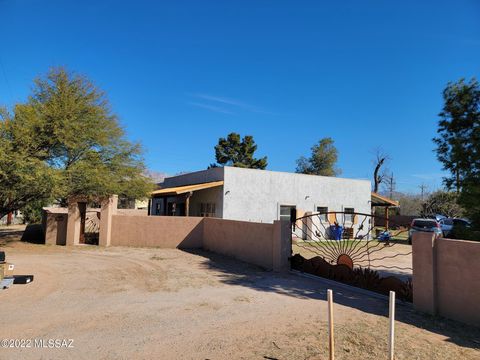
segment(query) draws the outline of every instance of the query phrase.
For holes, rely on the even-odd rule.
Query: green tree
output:
[[[480,86],[477,80],[473,79],[468,83],[463,78],[457,82],[449,83],[443,92],[444,104],[443,111],[439,114],[440,118],[437,131],[438,135],[434,140],[437,147],[436,151],[438,159],[443,164],[443,168],[451,173],[450,177],[444,179],[448,188],[455,188],[459,193],[462,187],[463,182],[466,178],[477,177],[480,175]]]
[[[246,168],[260,169],[264,170],[267,166],[267,157],[260,158],[258,159],[253,156],[257,148],[252,136],[244,136],[242,139],[238,133],[231,133],[225,138],[220,138],[217,145],[215,147],[215,152],[217,164],[211,164],[210,167],[225,166],[230,166]]]
[[[5,212],[20,209],[28,203],[50,198],[58,199],[61,204],[65,204],[68,197],[75,195],[85,196],[88,200],[95,201],[112,194],[133,198],[144,198],[153,187],[150,179],[142,175],[145,169],[140,145],[128,141],[116,117],[111,111],[104,93],[99,90],[85,77],[69,73],[63,68],[51,69],[46,77],[37,79],[31,95],[26,103],[15,105],[13,117],[3,112],[1,125],[0,164],[3,206],[0,210],[0,215]]]
[[[338,156],[338,152],[334,144],[334,140],[329,137],[322,139],[310,149],[312,153],[310,159],[303,156],[297,160],[297,165],[296,172],[298,173],[327,176],[340,176],[341,170],[336,167]]]
[[[449,217],[459,217],[463,215],[463,211],[462,207],[458,203],[458,195],[454,192],[440,191],[436,191],[430,195],[423,205],[423,215],[429,215],[440,214]]]
[[[480,106],[480,83],[474,78],[467,82],[463,79],[453,83],[449,83],[443,92],[444,104],[443,111],[439,114],[440,118],[437,137],[433,139],[437,146],[436,150],[437,156],[444,169],[450,172],[451,176],[444,179],[447,188],[455,188],[459,196],[459,202],[465,210],[467,215],[480,228]]]
[[[0,218],[9,213],[24,207],[30,202],[38,199],[47,200],[52,198],[54,192],[52,184],[56,183],[59,173],[42,160],[36,157],[31,155],[33,151],[28,151],[28,145],[22,146],[13,140],[12,131],[12,126],[14,122],[10,114],[3,110],[0,113],[0,192]]]

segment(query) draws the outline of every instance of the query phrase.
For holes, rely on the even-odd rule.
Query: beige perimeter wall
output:
[[[255,223],[249,222],[197,217],[147,216],[133,216],[117,214],[112,216],[111,245],[118,246],[173,248],[199,248],[225,255],[269,269],[280,271],[289,270],[288,259],[290,253],[289,228],[288,223],[278,221],[273,224]]]
[[[273,235],[274,225],[270,224],[248,222],[218,219],[216,218],[204,218],[203,248],[206,250],[219,253],[270,269],[273,268]]]
[[[435,239],[430,233],[416,233],[413,238],[413,294],[415,307],[419,310],[476,325],[480,325],[480,242],[446,239]]]
[[[203,218],[197,217],[148,216],[138,216],[112,215],[112,224],[111,245],[118,246],[152,247],[169,248],[202,248],[203,226]]]
[[[438,297],[437,308],[439,313],[445,317],[454,318],[464,322],[480,325],[480,242],[446,239],[436,239],[437,265],[437,291]]]

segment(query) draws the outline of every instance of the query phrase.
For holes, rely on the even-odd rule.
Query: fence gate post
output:
[[[100,218],[99,243],[100,246],[110,246],[111,241],[112,223],[112,216],[116,214],[117,210],[118,202],[118,195],[112,195],[107,199],[102,202]]]
[[[331,289],[327,289],[328,308],[328,312],[329,334],[329,358],[330,360],[334,360],[335,356],[334,355],[334,335],[333,314],[333,293]]]
[[[389,354],[388,360],[394,360],[394,338],[395,328],[394,330],[395,324],[395,293],[394,291],[390,291],[389,306],[389,340],[388,344]]]

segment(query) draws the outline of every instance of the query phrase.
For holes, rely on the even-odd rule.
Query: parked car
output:
[[[414,233],[419,231],[428,232],[433,232],[437,236],[442,236],[442,230],[439,223],[434,219],[422,218],[413,219],[409,232],[408,239],[408,243],[412,245],[412,237]]]
[[[451,233],[454,228],[469,228],[471,225],[469,221],[465,219],[457,218],[446,218],[439,221],[442,230],[443,236],[447,236]]]
[[[427,215],[424,217],[430,219],[434,219],[438,222],[439,222],[443,219],[444,219],[448,217],[440,214],[430,214],[432,215]]]

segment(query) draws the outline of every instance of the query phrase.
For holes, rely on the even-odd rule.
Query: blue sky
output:
[[[132,140],[143,142],[148,168],[172,174],[179,172],[205,169],[214,159],[213,148],[219,138],[232,131],[253,135],[258,145],[258,156],[268,155],[270,170],[294,171],[297,157],[308,154],[311,146],[322,137],[333,137],[339,151],[339,165],[345,177],[370,178],[372,170],[372,149],[381,145],[391,156],[390,168],[396,177],[398,190],[417,192],[422,182],[433,189],[441,185],[442,167],[436,160],[432,141],[442,104],[441,92],[448,81],[480,75],[480,1],[263,1],[98,1],[0,0],[0,103],[10,106],[27,98],[34,77],[46,73],[50,66],[61,66],[86,75],[107,93],[114,109]]]

